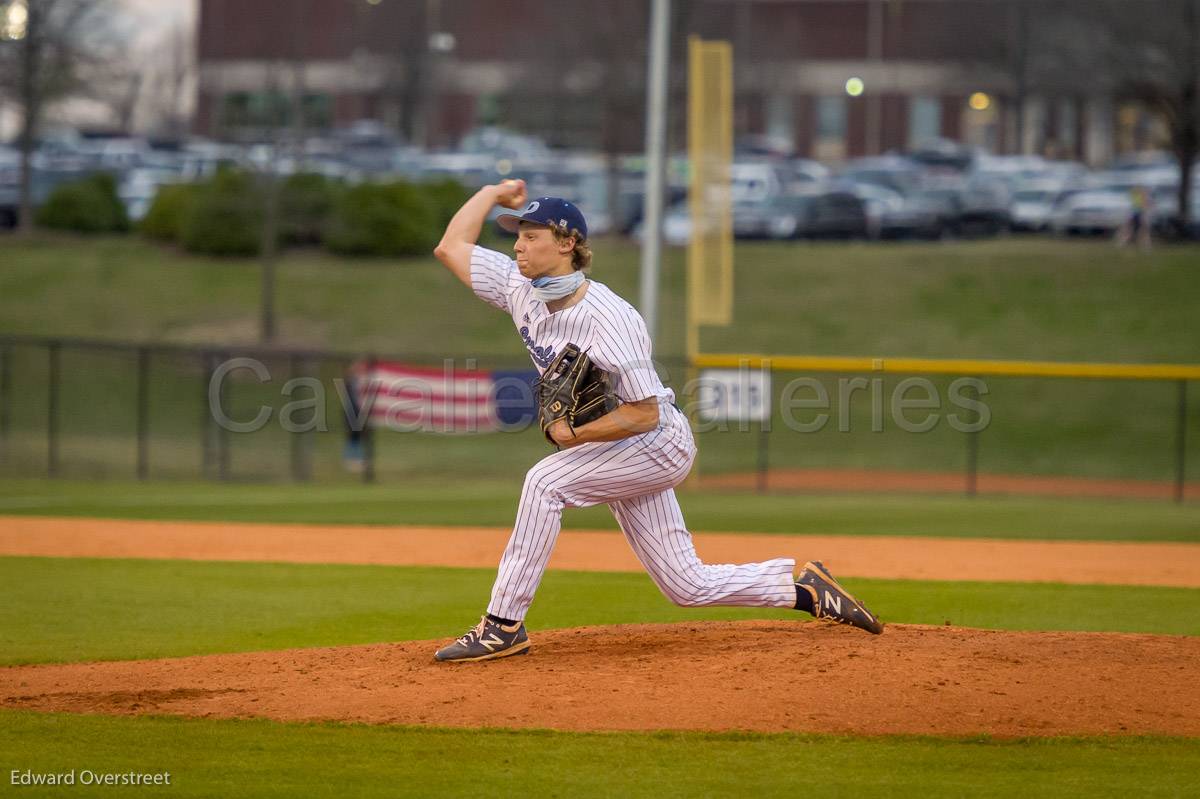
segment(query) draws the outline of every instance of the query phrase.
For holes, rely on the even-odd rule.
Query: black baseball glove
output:
[[[591,362],[590,358],[574,344],[568,344],[549,365],[536,384],[539,418],[543,433],[550,443],[559,446],[549,433],[550,425],[564,418],[572,430],[613,411],[620,404],[613,391],[611,376]]]

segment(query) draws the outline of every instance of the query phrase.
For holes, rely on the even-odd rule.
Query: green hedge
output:
[[[439,228],[444,228],[459,209],[472,195],[471,191],[453,179],[447,179],[438,182],[421,184],[418,188],[433,205],[437,216],[437,221]]]
[[[176,243],[181,240],[185,221],[193,205],[200,185],[179,183],[162,185],[157,189],[152,204],[138,226],[141,233],[151,239]]]
[[[280,221],[279,230],[282,243],[298,245],[320,244],[324,240],[335,204],[342,189],[340,184],[322,175],[310,173],[302,173],[288,176],[280,188]]]
[[[280,186],[278,237],[282,245],[323,245],[334,252],[347,255],[400,256],[429,254],[452,216],[472,193],[454,180],[425,184],[398,182],[347,186],[318,174],[302,173],[286,177]],[[254,255],[260,250],[265,199],[262,185],[254,174],[225,169],[206,181],[189,184],[162,185],[138,230],[150,239],[181,244],[187,251],[218,255]]]
[[[209,181],[200,185],[185,215],[181,231],[181,244],[190,252],[218,255],[253,255],[260,251],[263,217],[263,194],[258,183],[251,175],[233,170],[221,170]]]
[[[87,233],[123,232],[129,229],[129,222],[124,205],[118,196],[116,180],[110,173],[96,173],[79,180],[63,184],[55,188],[47,200],[38,210],[36,220],[39,225],[49,228]]]
[[[440,238],[442,229],[439,225],[440,207],[432,201],[424,188],[401,182],[386,184],[362,184],[348,189],[337,201],[326,239],[326,246],[333,252],[349,255],[401,256],[429,254]]]

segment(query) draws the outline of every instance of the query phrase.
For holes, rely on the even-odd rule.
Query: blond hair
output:
[[[572,253],[572,266],[577,272],[590,266],[592,255],[590,246],[578,229],[574,228],[567,232],[565,225],[548,224],[557,244],[568,238],[574,238],[575,243]]]

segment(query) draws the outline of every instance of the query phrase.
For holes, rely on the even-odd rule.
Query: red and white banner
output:
[[[415,367],[395,362],[376,362],[372,371],[359,387],[360,402],[370,403],[369,423],[376,428],[413,432],[468,433],[490,432],[497,429],[497,420],[493,374],[488,371],[462,369],[449,364],[442,368]]]

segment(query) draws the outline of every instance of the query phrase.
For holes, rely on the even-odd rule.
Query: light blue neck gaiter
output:
[[[580,271],[575,271],[570,274],[552,277],[544,276],[532,280],[533,292],[534,297],[544,303],[571,295],[581,286],[585,279],[585,275]]]

